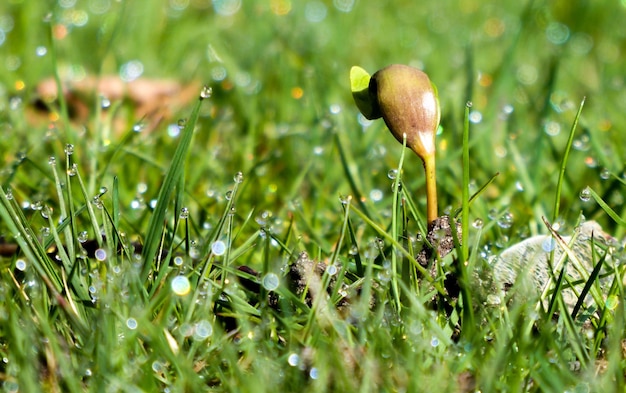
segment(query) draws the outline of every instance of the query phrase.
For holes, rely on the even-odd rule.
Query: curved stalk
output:
[[[434,220],[438,218],[437,197],[436,181],[435,164],[435,153],[423,156],[423,162],[425,171],[426,179],[427,210],[427,221],[430,225]]]

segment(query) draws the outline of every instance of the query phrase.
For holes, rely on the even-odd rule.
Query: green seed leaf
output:
[[[350,85],[353,98],[358,108],[363,115],[365,117],[370,120],[376,119],[381,117],[376,105],[370,96],[369,91],[369,85],[371,77],[369,73],[359,66],[352,66],[350,73]]]

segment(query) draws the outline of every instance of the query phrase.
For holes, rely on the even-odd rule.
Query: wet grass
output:
[[[0,376],[4,391],[472,391],[624,391],[624,267],[611,264],[608,292],[572,315],[558,292],[546,294],[551,313],[539,303],[494,301],[489,258],[530,235],[548,232],[543,217],[567,235],[583,215],[620,240],[624,237],[625,118],[623,4],[554,6],[540,1],[512,4],[444,1],[431,4],[349,2],[163,2],[150,8],[127,2],[58,2],[49,8],[37,2],[11,1],[0,4],[0,155],[0,236],[20,249],[0,258]],[[438,86],[443,115],[437,155],[440,210],[456,215],[464,229],[462,241],[432,275],[414,262],[425,233],[425,192],[421,161],[397,144],[382,124],[361,119],[350,95],[348,72],[355,63],[372,72],[394,61],[423,67]],[[138,68],[143,76],[198,83],[197,94],[154,127],[150,118],[136,118],[132,99],[110,103],[95,94],[79,97],[90,109],[87,119],[76,122],[70,100],[38,111],[36,86],[43,78],[114,74],[128,77]],[[305,261],[302,252],[328,266],[307,288],[329,297],[294,288],[289,266]],[[459,297],[444,280],[467,273],[471,294]],[[212,96],[198,101],[203,84],[212,87]],[[624,258],[623,248],[609,250],[618,263]],[[551,284],[559,289],[567,284],[557,275]],[[594,267],[605,260],[602,254],[593,256]]]

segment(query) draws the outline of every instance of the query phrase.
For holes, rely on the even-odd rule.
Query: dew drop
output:
[[[587,187],[580,191],[579,197],[582,202],[588,202],[591,198],[591,192],[589,188]]]
[[[573,142],[572,146],[577,150],[581,151],[585,151],[589,149],[590,145],[590,139],[588,135],[582,135],[581,137],[573,141]]]
[[[103,204],[99,196],[94,196],[92,200],[92,204],[98,209],[102,209],[103,208]]]
[[[229,190],[225,194],[225,199],[227,200],[231,200],[232,198],[232,196],[233,192]]]
[[[467,101],[466,103],[466,107],[469,108],[471,108],[473,106],[473,102],[471,101]]]
[[[331,104],[329,108],[330,113],[335,115],[340,113],[342,109],[340,105],[338,104]]]
[[[544,131],[547,135],[551,136],[555,136],[559,134],[561,130],[561,127],[559,123],[553,121],[549,121],[545,123],[544,127]]]
[[[106,260],[107,256],[107,251],[101,248],[100,248],[95,251],[94,255],[97,261],[102,261]]]
[[[126,322],[126,325],[129,329],[134,330],[138,327],[138,323],[136,319],[131,317],[132,318],[128,318]]]
[[[354,245],[350,247],[349,252],[350,255],[354,256],[358,254],[358,247],[355,245]]]
[[[179,275],[172,280],[171,285],[172,290],[176,295],[181,296],[185,296],[190,293],[191,288],[190,283],[187,277],[182,275]]]
[[[50,156],[48,160],[48,164],[52,166],[56,165],[56,158],[54,156]]]
[[[439,346],[440,342],[438,338],[434,337],[433,337],[430,342],[430,344],[432,347],[436,347]]]
[[[163,366],[160,362],[156,361],[155,360],[152,364],[152,369],[155,373],[159,373],[163,372]]]
[[[333,275],[337,274],[338,270],[337,266],[333,264],[334,265],[329,265],[326,269],[326,271],[329,276],[335,276]]]
[[[136,123],[132,126],[132,131],[138,133],[142,131],[145,127],[145,124],[140,122]]]
[[[74,162],[71,167],[67,169],[67,174],[71,177],[75,176],[77,173],[77,166]]]
[[[378,202],[382,200],[383,198],[383,194],[382,190],[378,189],[372,189],[369,194],[370,198],[373,202]]]
[[[262,280],[262,284],[265,289],[269,291],[273,291],[277,289],[279,285],[280,281],[278,276],[274,273],[269,273],[264,276]]]
[[[111,106],[111,102],[107,97],[103,96],[101,96],[100,99],[100,105],[102,109],[107,109]]]
[[[46,55],[48,51],[46,47],[44,46],[38,46],[36,49],[36,55],[39,57],[41,57]]]
[[[244,177],[242,172],[237,172],[234,176],[233,180],[234,180],[235,183],[240,184],[244,181],[243,180]]]
[[[390,170],[389,170],[387,175],[389,179],[391,179],[393,180],[397,178],[398,170],[396,169],[392,169]]]
[[[66,144],[64,151],[65,151],[66,155],[70,156],[71,155],[73,154],[74,150],[74,145],[72,144]]]
[[[18,259],[17,261],[16,259],[16,269],[20,270],[21,271],[25,271],[27,267],[27,265],[26,261],[22,259]]]
[[[205,320],[201,320],[195,325],[194,338],[194,339],[199,340],[204,340],[211,336],[213,333],[213,327],[209,321]]]
[[[319,372],[317,368],[313,366],[309,372],[309,377],[314,380],[317,380],[319,377]]]
[[[206,99],[211,97],[212,93],[212,89],[210,86],[206,85],[204,85],[200,93],[200,98],[202,99]]]
[[[186,119],[182,118],[184,119],[179,119],[177,123],[177,126],[182,129],[183,128],[185,127],[187,123],[187,119]]]
[[[88,239],[88,232],[86,231],[81,231],[78,235],[77,237],[79,242],[82,243],[86,242]]]
[[[482,120],[482,113],[478,111],[474,110],[470,112],[469,117],[469,121],[472,123],[476,124],[481,122]]]
[[[184,220],[188,219],[189,215],[189,211],[187,207],[182,207],[179,216],[180,219]]]
[[[498,220],[498,226],[503,229],[508,229],[512,226],[514,221],[513,214],[509,212],[505,212]]]
[[[47,219],[51,216],[53,212],[53,208],[47,205],[43,206],[40,212],[41,216],[45,219]]]
[[[481,218],[477,218],[472,222],[472,226],[476,229],[479,229],[483,227],[484,224],[482,219]]]
[[[6,199],[8,200],[12,200],[13,198],[13,194],[11,189],[7,189],[5,195]]]
[[[48,237],[50,234],[50,228],[48,227],[42,227],[40,231],[42,237]]]
[[[515,186],[517,190],[517,191],[522,192],[524,191],[524,186],[522,182],[521,181],[517,181],[515,184]]]
[[[183,323],[179,328],[180,334],[184,337],[189,337],[193,335],[194,330],[193,326],[187,323]]]
[[[295,353],[291,353],[288,357],[287,361],[290,366],[295,367],[299,365],[300,363],[300,357],[299,355]]]
[[[226,245],[223,241],[219,240],[216,240],[211,246],[211,250],[214,255],[219,256],[223,255],[225,253],[226,249]]]
[[[603,180],[607,180],[610,178],[611,174],[610,170],[607,168],[603,168],[600,173],[600,178]]]

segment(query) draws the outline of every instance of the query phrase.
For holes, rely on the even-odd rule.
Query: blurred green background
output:
[[[515,219],[510,234],[528,234],[542,231],[541,215],[551,216],[558,169],[572,121],[583,97],[587,97],[567,170],[562,203],[562,222],[573,224],[581,211],[608,226],[612,225],[594,204],[581,201],[577,195],[587,186],[592,186],[619,212],[623,211],[623,192],[615,178],[624,176],[626,95],[624,65],[626,38],[624,1],[536,1],[514,2],[459,1],[418,2],[402,1],[177,0],[142,2],[102,0],[66,0],[43,2],[7,0],[0,7],[0,80],[3,183],[10,183],[26,198],[40,197],[47,178],[39,173],[50,155],[61,156],[65,142],[76,144],[75,160],[87,175],[94,193],[118,174],[127,208],[135,198],[154,199],[163,173],[172,154],[176,138],[167,134],[167,124],[124,140],[119,133],[110,140],[97,140],[98,124],[92,120],[73,133],[51,132],[49,125],[32,126],[25,109],[36,100],[36,84],[54,74],[55,64],[63,80],[80,80],[90,75],[116,75],[129,80],[139,77],[176,79],[182,83],[195,81],[213,86],[214,96],[203,108],[201,127],[197,131],[188,170],[188,191],[196,217],[211,217],[211,205],[220,202],[238,170],[246,177],[238,205],[286,218],[285,210],[297,211],[318,234],[333,228],[340,208],[337,196],[351,194],[382,216],[390,207],[391,182],[386,173],[397,165],[401,150],[381,122],[370,123],[359,116],[350,96],[348,74],[353,64],[373,72],[391,63],[405,63],[424,69],[438,86],[442,109],[442,128],[438,140],[438,168],[441,210],[460,206],[461,173],[460,154],[463,117],[466,102],[471,101],[471,173],[474,192],[497,172],[501,173],[472,208],[472,217],[486,222],[508,210]],[[404,176],[420,203],[424,205],[422,165],[415,156],[407,156]],[[343,169],[336,143],[340,141],[348,158]],[[177,107],[175,117],[185,118],[192,106]],[[130,112],[125,119],[128,133],[137,121]],[[14,164],[21,153],[27,154],[26,164]],[[53,30],[55,51],[49,45]],[[119,145],[124,153],[112,155]]]

